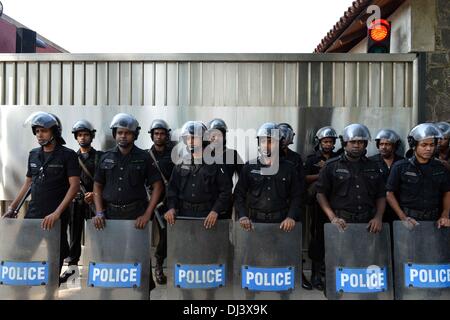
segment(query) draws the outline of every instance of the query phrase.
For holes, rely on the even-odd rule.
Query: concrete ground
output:
[[[83,296],[81,294],[81,281],[85,281],[86,277],[86,271],[82,265],[84,260],[80,260],[80,265],[78,269],[80,277],[74,277],[66,283],[61,285],[58,295],[60,300],[83,300]],[[156,284],[156,288],[152,290],[150,300],[167,300],[167,285],[160,285]],[[304,300],[326,300],[326,299],[322,291],[314,289],[310,291],[302,289],[303,293]],[[304,262],[305,274],[309,280],[310,278],[309,261]],[[67,269],[67,265],[63,267],[63,272]],[[154,248],[152,248],[152,258],[154,255]],[[154,268],[153,273],[154,275]],[[165,273],[166,275],[166,268]]]
[[[69,279],[68,283],[62,284],[59,289],[58,298],[60,300],[83,300],[81,293],[80,281],[78,280],[70,281]],[[152,290],[150,300],[167,300],[167,285],[160,285],[156,284],[156,289]],[[326,299],[322,291],[315,290],[309,291],[303,289],[304,299],[307,300],[326,300]],[[84,281],[86,277],[85,272],[83,272],[83,267],[79,267],[80,272],[81,276],[81,281]],[[309,280],[310,275],[310,271],[305,271],[305,274]],[[62,269],[64,270],[68,267],[66,266]]]

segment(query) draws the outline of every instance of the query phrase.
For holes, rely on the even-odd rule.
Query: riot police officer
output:
[[[100,159],[95,175],[94,190],[94,200],[96,208],[96,215],[93,219],[96,229],[103,229],[105,225],[105,219],[126,220],[135,220],[135,228],[144,229],[151,218],[154,210],[160,199],[163,188],[160,175],[153,162],[149,153],[135,146],[134,142],[138,137],[140,129],[138,121],[133,116],[123,113],[118,113],[112,120],[110,127],[117,146],[103,154]],[[150,185],[152,189],[152,196],[149,202],[146,187]],[[155,287],[152,276],[150,276],[150,291]]]
[[[248,231],[252,229],[252,222],[275,223],[280,223],[280,228],[287,232],[291,231],[300,217],[301,195],[300,179],[298,177],[297,169],[293,163],[281,157],[277,157],[276,153],[280,153],[279,128],[275,123],[264,123],[258,130],[257,135],[259,153],[257,161],[247,162],[242,169],[239,179],[234,191],[236,213],[238,214],[241,227]],[[265,171],[269,167],[278,165],[278,169],[273,172]]]
[[[161,201],[164,201],[158,207],[157,214],[164,214],[167,210],[167,205],[165,199],[166,190],[168,186],[168,182],[172,173],[174,164],[171,158],[171,153],[173,148],[173,144],[171,140],[171,130],[167,122],[161,119],[156,119],[152,121],[149,132],[154,145],[148,150],[163,180],[165,187],[164,191],[161,196]],[[164,261],[167,256],[167,230],[157,223],[159,233],[159,237],[155,255],[156,262],[155,271],[155,276],[157,284],[165,284],[167,279],[163,272],[163,265]]]
[[[436,158],[440,160],[447,169],[450,170],[450,124],[446,122],[439,122],[435,125],[440,129],[443,136],[444,137],[440,139],[438,143],[438,147],[436,153]]]
[[[281,149],[280,157],[281,157],[293,163],[295,167],[298,174],[298,177],[300,184],[302,195],[305,190],[305,176],[302,156],[298,153],[290,149],[289,145],[293,144],[293,139],[295,135],[292,127],[287,123],[279,123],[278,127],[280,131],[280,145]]]
[[[208,123],[207,129],[209,144],[212,148],[213,155],[216,159],[218,164],[225,164],[226,173],[230,178],[231,181],[235,173],[238,177],[243,166],[243,162],[240,156],[236,150],[227,148],[226,143],[228,128],[224,120],[216,118],[212,120]]]
[[[167,194],[168,210],[164,216],[168,223],[173,225],[177,216],[205,218],[204,223],[205,228],[212,228],[216,223],[218,218],[227,218],[226,215],[231,197],[231,192],[232,186],[223,166],[215,163],[209,164],[205,163],[203,156],[203,151],[207,144],[205,134],[207,129],[205,125],[198,121],[189,121],[182,126],[181,134],[187,153],[183,158],[181,162],[176,164],[173,170],[170,180]]]
[[[342,230],[346,229],[346,223],[368,223],[369,232],[380,232],[382,227],[382,218],[386,204],[384,183],[377,164],[365,157],[367,145],[371,138],[369,130],[363,124],[352,124],[344,128],[343,133],[340,137],[341,143],[344,149],[344,154],[329,160],[319,174],[319,179],[317,183],[317,199],[319,204],[332,223]]]
[[[437,221],[438,228],[445,226],[450,226],[449,214],[450,210],[450,173],[439,160],[434,159],[435,150],[437,146],[438,140],[442,138],[442,134],[438,127],[430,123],[423,123],[413,128],[408,137],[408,143],[414,154],[412,158],[403,160],[395,163],[391,170],[387,185],[387,201],[401,220],[408,222],[409,226],[415,226],[419,220]]]
[[[401,140],[399,136],[395,131],[388,129],[381,129],[377,134],[375,139],[377,148],[379,151],[379,153],[368,158],[377,163],[383,178],[385,185],[389,176],[392,165],[397,162],[405,158],[398,154],[399,149],[401,144]],[[396,216],[391,207],[387,203],[386,207],[385,212],[383,216],[383,220],[388,223],[392,223],[395,219]]]
[[[210,121],[207,126],[207,132],[208,140],[210,143],[207,148],[214,160],[218,164],[222,164],[225,171],[230,180],[230,183],[233,184],[233,178],[235,175],[238,177],[243,166],[243,162],[240,156],[236,150],[227,148],[226,143],[228,128],[224,120],[217,118]],[[227,218],[231,218],[232,214],[232,202],[231,200],[227,213]]]
[[[277,125],[280,132],[280,157],[293,164],[297,172],[297,178],[299,179],[300,193],[301,191],[300,212],[301,210],[300,217],[305,211],[305,196],[306,198],[305,189],[306,184],[305,181],[304,165],[302,157],[300,154],[290,149],[289,145],[293,144],[293,141],[295,134],[291,125],[287,123],[281,123]],[[303,272],[302,274],[302,287],[308,290],[312,290],[312,285],[307,279]]]
[[[69,267],[62,275],[61,282],[65,282],[75,271],[73,267],[77,267],[81,254],[81,242],[84,219],[88,219],[95,215],[95,208],[93,202],[93,189],[95,170],[102,153],[94,149],[91,145],[95,136],[96,131],[90,122],[86,120],[80,120],[75,122],[72,128],[72,133],[75,139],[78,143],[80,147],[77,152],[79,164],[81,168],[80,185],[80,191],[77,195],[72,204],[71,216],[69,220],[70,240],[69,246],[70,250],[68,263]]]
[[[314,138],[314,153],[307,156],[305,167],[306,181],[308,188],[307,190],[309,207],[311,214],[311,223],[310,228],[311,238],[308,251],[310,259],[312,260],[311,277],[311,283],[314,288],[322,291],[324,287],[321,275],[321,271],[324,264],[324,256],[325,252],[324,243],[324,224],[326,221],[326,215],[321,209],[316,200],[316,186],[320,171],[325,165],[326,161],[337,156],[337,153],[334,152],[335,144],[338,137],[336,131],[331,127],[327,126],[319,129]]]
[[[295,163],[287,160],[285,156],[279,156],[283,152],[281,144],[286,137],[281,131],[278,125],[272,122],[268,122],[261,125],[257,131],[258,153],[257,159],[245,163],[234,191],[235,204],[235,211],[239,218],[240,226],[245,230],[249,231],[253,229],[253,223],[279,223],[282,230],[288,232],[293,230],[297,221],[301,218],[302,193],[301,180],[298,176],[298,168]],[[251,292],[246,292],[247,299],[253,299],[255,294]],[[286,299],[286,293],[280,293],[280,299]],[[302,275],[302,285],[305,289],[304,282],[306,278]],[[289,139],[285,144],[289,145]]]
[[[62,146],[66,143],[62,137],[62,128],[61,123],[57,117],[45,112],[39,112],[31,117],[31,124],[32,132],[36,137],[40,147],[31,150],[28,159],[28,168],[25,181],[17,196],[8,209],[6,217],[15,217],[14,211],[30,187],[32,198],[25,216],[26,219],[42,219],[42,228],[48,230],[52,228],[57,220],[61,220],[61,230],[59,264],[61,270],[64,259],[69,255],[69,247],[67,241],[67,225],[69,217],[69,207],[79,190],[80,184],[80,170],[76,153],[72,150]],[[31,248],[39,243],[26,244]]]
[[[163,188],[160,175],[155,167],[149,154],[136,146],[134,142],[138,137],[140,129],[138,122],[132,115],[120,113],[113,117],[110,127],[113,136],[117,143],[116,147],[104,153],[100,159],[99,166],[95,174],[94,193],[94,199],[97,211],[93,221],[98,229],[104,228],[104,219],[132,220],[136,219],[136,228],[143,229],[149,221],[160,198]],[[153,189],[153,196],[149,203],[145,186],[150,184]]]

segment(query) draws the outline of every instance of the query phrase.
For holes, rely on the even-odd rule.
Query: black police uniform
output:
[[[129,220],[133,220],[144,214],[148,206],[148,198],[146,189],[146,185],[150,185],[162,179],[153,162],[149,153],[139,148],[134,145],[131,150],[127,155],[123,155],[120,151],[118,146],[104,153],[101,158],[95,176],[95,181],[103,186],[102,196],[106,204],[106,219]]]
[[[300,179],[298,178],[297,169],[293,163],[282,158],[279,162],[279,169],[277,173],[273,175],[262,175],[261,170],[264,166],[258,161],[254,163],[247,162],[242,169],[239,179],[234,191],[235,207],[236,212],[239,218],[246,217],[250,218],[254,222],[278,223],[289,217],[297,221],[300,219],[300,211],[302,190],[300,184]]]
[[[167,195],[168,209],[177,209],[177,216],[196,217],[205,217],[212,211],[219,213],[219,219],[227,218],[226,214],[231,198],[231,192],[232,186],[222,166],[217,164],[204,164],[180,163],[175,166],[170,179]]]
[[[174,146],[170,141],[166,146],[162,152],[158,152],[154,146],[151,147],[151,150],[165,179],[169,182],[174,166],[171,157],[171,153]],[[158,222],[157,224],[159,232],[159,239],[155,254],[155,257],[160,265],[162,265],[164,260],[167,256],[167,228],[161,229],[161,228]],[[162,216],[167,210],[166,191],[165,188],[161,196],[161,199],[164,199],[163,205],[159,209]]]
[[[310,229],[311,237],[308,253],[311,260],[320,263],[324,260],[324,223],[326,223],[326,216],[315,199],[316,194],[315,189],[317,179],[314,183],[309,185],[307,189],[312,188],[311,195],[308,191],[308,204],[310,205],[311,219]],[[337,153],[331,152],[330,158],[326,158],[320,150],[318,150],[312,154],[308,155],[305,164],[305,176],[319,174],[321,167],[317,164],[321,161],[325,162],[337,156]]]
[[[71,220],[69,220],[70,232],[70,250],[69,259],[70,257],[69,265],[77,265],[81,255],[81,243],[84,220],[90,218],[95,214],[84,200],[84,194],[80,191],[72,204]],[[82,153],[78,150],[77,155],[93,178],[95,175],[95,170],[102,154],[102,151],[97,151],[92,147],[88,153]],[[80,182],[87,192],[93,192],[93,186],[94,182],[91,177],[88,176],[83,169],[81,169]]]
[[[376,200],[385,197],[385,185],[381,174],[377,164],[364,156],[357,161],[353,162],[347,159],[346,155],[344,154],[338,157],[328,160],[325,166],[319,173],[319,179],[316,186],[318,193],[324,194],[327,198],[332,209],[338,217],[342,218],[349,223],[367,223],[376,215]]]
[[[235,173],[239,176],[240,173],[244,164],[241,159],[237,151],[237,150],[226,148],[223,154],[223,161],[225,172],[231,181],[232,181],[233,177]],[[232,163],[228,163],[228,159],[232,159],[233,161]]]
[[[440,161],[433,159],[425,164],[418,163],[414,155],[412,158],[399,161],[392,168],[387,184],[387,191],[394,192],[397,200],[400,206],[407,216],[420,220],[430,221],[438,219],[442,210],[442,200],[443,194],[450,191],[450,173]]]
[[[445,160],[450,162],[450,148],[449,148],[446,155],[444,159]]]
[[[297,177],[299,182],[300,194],[301,199],[300,200],[300,212],[299,221],[303,218],[305,214],[306,194],[306,180],[304,167],[304,163],[301,155],[298,153],[288,148],[286,153],[280,151],[281,159],[285,159],[287,161],[291,162],[294,166],[297,173]]]
[[[386,184],[392,167],[395,163],[399,161],[404,159],[405,158],[394,153],[394,159],[390,169],[389,168],[381,155],[382,154],[377,154],[370,157],[368,158],[371,160],[377,163],[385,183]],[[385,211],[383,217],[383,221],[388,223],[392,223],[393,221],[397,220],[397,217],[395,213],[388,203],[387,202]]]
[[[297,177],[299,181],[299,185],[301,193],[302,199],[302,201],[305,195],[306,187],[305,173],[304,168],[304,163],[302,158],[300,154],[288,148],[286,153],[280,151],[281,158],[286,160],[294,164],[295,169],[297,173]]]
[[[450,147],[447,151],[447,152],[442,160],[447,161],[450,165]],[[439,158],[440,154],[438,150],[437,149],[435,156],[438,160]]]
[[[294,163],[282,157],[279,162],[279,168],[276,174],[270,175],[261,175],[261,169],[268,166],[263,165],[259,160],[255,163],[247,162],[243,167],[237,184],[234,191],[235,211],[239,218],[247,217],[252,221],[258,223],[280,223],[288,217],[293,219],[298,222],[301,217],[301,204],[302,194],[301,181],[298,176],[298,169]],[[246,294],[246,300],[252,300],[255,296],[255,292],[249,291]],[[290,295],[286,292],[280,292],[280,299],[285,300]]]
[[[78,162],[76,152],[61,145],[57,144],[52,152],[44,152],[43,147],[36,148],[30,151],[26,176],[32,178],[31,193],[31,199],[25,218],[30,219],[42,219],[56,210],[63,200],[70,187],[69,181],[69,177],[80,177],[80,168]],[[67,240],[67,226],[70,213],[70,207],[61,214],[61,231],[60,254],[59,260],[61,269],[64,259],[69,255],[69,246]],[[32,246],[40,244],[28,244]]]
[[[222,163],[219,163],[225,172],[232,186],[233,186],[233,177],[235,173],[239,176],[241,171],[244,164],[237,151],[233,149],[231,149],[224,147],[224,151],[222,155]],[[229,219],[232,217],[233,199],[232,199],[228,207],[226,214],[226,218]]]

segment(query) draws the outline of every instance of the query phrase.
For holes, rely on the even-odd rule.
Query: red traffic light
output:
[[[375,19],[371,24],[369,28],[369,35],[372,40],[377,42],[385,40],[389,35],[390,31],[390,24],[387,20],[383,19]]]

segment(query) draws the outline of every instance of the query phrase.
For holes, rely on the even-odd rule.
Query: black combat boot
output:
[[[321,268],[321,264],[316,262],[312,262],[312,266],[311,281],[312,286],[318,290],[323,291],[324,289],[324,285],[322,279],[320,270]]]
[[[307,279],[304,273],[302,271],[302,288],[304,288],[306,290],[312,290],[312,286],[310,282]]]
[[[164,275],[163,270],[163,262],[161,261],[157,261],[155,268],[155,274],[156,282],[160,285],[166,284],[167,282],[167,277]]]

